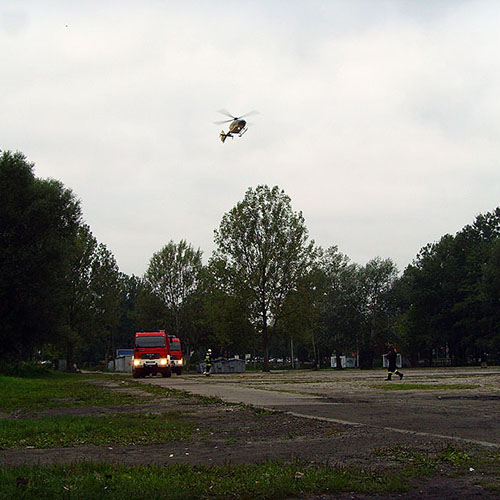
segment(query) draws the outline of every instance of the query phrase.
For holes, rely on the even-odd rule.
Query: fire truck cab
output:
[[[182,375],[183,363],[183,359],[181,346],[181,342],[179,338],[175,336],[169,335],[170,356],[172,371],[178,375]]]
[[[152,332],[139,332],[135,333],[134,352],[132,363],[132,376],[135,378],[143,377],[149,374],[154,375],[160,373],[164,377],[170,377],[172,373],[172,367],[170,358],[168,337],[166,335],[164,330]]]

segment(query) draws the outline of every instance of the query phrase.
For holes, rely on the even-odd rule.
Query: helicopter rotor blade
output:
[[[261,113],[257,112],[259,111],[253,110],[249,112],[248,112],[243,115],[237,118],[239,119],[254,115],[259,114]]]
[[[237,118],[234,116],[226,110],[224,109],[220,109],[222,110],[218,110],[218,112],[229,117],[234,120],[235,119]]]
[[[213,122],[214,124],[219,125],[225,124],[233,121],[233,119],[230,119],[228,120]]]

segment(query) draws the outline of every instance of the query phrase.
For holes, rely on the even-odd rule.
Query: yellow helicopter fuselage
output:
[[[241,119],[237,119],[233,121],[232,121],[229,126],[229,133],[239,133],[244,129],[246,125],[246,121]]]
[[[226,138],[229,137],[233,138],[233,134],[237,134],[241,137],[247,130],[246,125],[246,121],[242,119],[234,119],[229,125],[229,129],[226,134],[223,130],[220,134],[220,138],[222,142],[225,142]]]

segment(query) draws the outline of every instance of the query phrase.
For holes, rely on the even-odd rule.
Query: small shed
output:
[[[241,373],[245,372],[245,361],[241,359],[235,358],[228,359],[219,359],[212,362],[212,367],[210,373]],[[198,370],[200,373],[204,373],[206,364],[203,362],[199,364]]]
[[[351,356],[340,356],[341,368],[355,368],[356,366],[356,358]],[[334,354],[334,356],[331,356],[331,367],[333,368],[337,368],[337,358]]]
[[[110,371],[125,372],[132,372],[132,355],[126,355],[124,356],[119,356],[112,360],[108,362],[107,366]]]
[[[396,362],[396,366],[397,368],[401,368],[403,365],[403,360],[401,354],[398,353],[397,355]],[[389,363],[387,359],[387,355],[385,353],[382,357],[383,367],[388,369]]]

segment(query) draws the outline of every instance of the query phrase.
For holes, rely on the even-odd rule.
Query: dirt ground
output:
[[[180,411],[195,425],[197,436],[191,441],[142,446],[85,446],[68,448],[0,450],[0,465],[7,466],[30,463],[44,465],[73,462],[86,460],[130,465],[147,464],[163,465],[181,462],[193,464],[256,463],[268,460],[301,460],[305,462],[357,467],[382,474],[401,465],[391,453],[379,453],[381,449],[397,446],[407,446],[425,453],[436,454],[451,444],[449,439],[439,438],[436,434],[455,435],[474,438],[494,444],[499,442],[499,447],[479,446],[466,441],[452,442],[473,457],[484,457],[488,452],[500,452],[499,419],[500,374],[493,372],[476,375],[464,371],[447,377],[429,372],[424,377],[426,383],[471,384],[475,389],[423,391],[384,391],[371,386],[380,384],[381,371],[358,376],[322,372],[295,376],[276,374],[247,374],[243,376],[220,376],[213,383],[265,388],[271,393],[283,391],[312,395],[319,399],[315,409],[319,417],[328,410],[342,420],[353,421],[348,424],[291,415],[287,406],[283,404],[272,410],[264,410],[251,406],[192,396],[181,396],[170,393],[160,396],[149,395],[151,404],[108,407],[47,408],[36,412],[11,415],[6,418],[20,418],[57,415],[102,415],[118,413],[160,413]],[[499,487],[499,471],[472,463],[458,472],[443,465],[434,478],[416,481],[410,493],[387,497],[350,494],[331,496],[311,497],[307,499],[389,499],[393,498],[422,499],[500,499],[499,494],[486,487],[493,484]],[[169,379],[149,379],[156,385],[173,386],[183,380],[206,382],[194,376]],[[420,434],[390,431],[388,424],[419,430],[425,429],[437,431]],[[95,383],[105,384],[112,390],[126,390],[120,382],[99,381]],[[416,375],[407,379],[416,383],[424,383]]]

